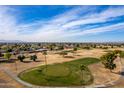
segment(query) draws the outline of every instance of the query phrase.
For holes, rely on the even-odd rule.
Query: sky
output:
[[[88,6],[84,5],[80,6],[72,6],[68,5],[64,6],[60,5],[40,5],[42,6],[36,5],[32,6],[28,5],[11,5],[9,6],[0,6],[0,40],[16,40],[34,42],[113,42],[124,41],[124,6],[111,6],[113,5],[107,6],[103,5],[99,6]]]

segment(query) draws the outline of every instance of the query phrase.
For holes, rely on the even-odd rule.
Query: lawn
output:
[[[61,63],[55,64],[44,66],[36,67],[38,68],[28,70],[23,72],[19,74],[19,77],[23,80],[32,84],[40,86],[55,86],[53,87],[57,86],[59,87],[60,86],[67,87],[74,86],[78,86],[87,85],[93,83],[93,78],[92,74],[88,68],[87,66],[91,64],[99,62],[99,59],[95,58],[93,58],[87,57],[89,58],[84,58],[75,60],[68,62]],[[82,64],[85,65],[85,70],[82,72],[81,73],[80,67]]]

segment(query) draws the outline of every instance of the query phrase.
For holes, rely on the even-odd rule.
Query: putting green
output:
[[[69,75],[70,71],[68,67],[61,65],[55,66],[57,65],[50,65],[52,66],[48,66],[42,70],[42,73],[47,76],[58,77],[63,77]]]
[[[92,74],[88,68],[87,66],[91,64],[99,62],[99,59],[95,58],[87,57],[89,58],[83,58],[75,60],[68,62],[61,63],[49,65],[47,65],[47,69],[45,65],[43,66],[37,67],[37,68],[24,71],[19,74],[19,78],[29,83],[40,86],[58,86],[56,87],[63,86],[79,86],[91,84],[93,82],[93,78]],[[85,70],[81,71],[80,67],[81,65],[85,65]]]

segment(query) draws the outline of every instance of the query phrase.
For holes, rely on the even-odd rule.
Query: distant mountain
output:
[[[0,40],[0,43],[14,43],[19,42],[23,42],[25,41],[17,40]]]

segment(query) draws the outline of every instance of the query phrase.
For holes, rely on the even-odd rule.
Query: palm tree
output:
[[[74,47],[73,50],[73,55],[75,55],[77,50],[77,47]]]
[[[84,78],[83,77],[83,72],[86,68],[86,66],[85,65],[81,65],[80,67],[81,75],[81,85],[82,83]]]
[[[15,70],[17,71],[18,70],[16,60],[15,63]]]
[[[47,51],[43,51],[43,54],[45,58],[45,63],[47,69],[47,59],[46,54],[47,56]]]
[[[4,58],[6,58],[9,62],[10,57],[11,59],[12,54],[11,54],[8,52],[4,54]],[[15,60],[15,68],[17,72],[17,65]]]

